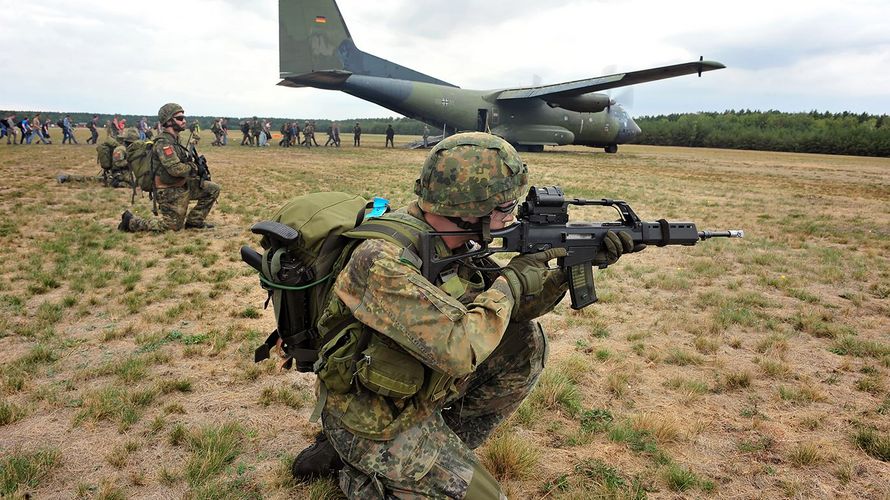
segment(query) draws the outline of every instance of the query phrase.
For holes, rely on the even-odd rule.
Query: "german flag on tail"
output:
[[[328,23],[327,22],[327,20],[325,16],[316,16],[315,19],[315,23],[322,24]]]

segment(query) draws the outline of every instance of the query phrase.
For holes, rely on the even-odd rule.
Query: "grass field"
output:
[[[692,220],[702,229],[745,229],[744,240],[711,240],[692,247],[651,247],[597,273],[600,302],[576,313],[565,302],[542,320],[551,342],[548,364],[535,392],[477,454],[514,498],[889,498],[890,469],[890,159],[626,146],[616,155],[569,147],[526,156],[534,185],[559,184],[573,197],[626,199],[643,219]],[[278,372],[272,362],[252,364],[253,350],[274,326],[255,275],[239,260],[238,247],[259,242],[247,229],[295,194],[334,189],[406,203],[425,152],[382,148],[383,136],[365,136],[365,147],[294,149],[201,146],[223,192],[209,219],[217,228],[159,235],[119,233],[115,228],[130,199],[127,190],[56,184],[57,172],[93,174],[98,170],[92,146],[0,146],[0,495],[46,498],[339,498],[331,483],[292,484],[288,464],[319,429],[307,421],[313,405],[313,375]],[[613,213],[578,209],[573,219],[613,220]],[[133,212],[149,214],[149,200],[137,197]]]

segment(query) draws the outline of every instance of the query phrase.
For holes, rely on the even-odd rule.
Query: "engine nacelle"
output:
[[[549,106],[562,108],[570,111],[594,113],[603,111],[612,104],[610,96],[602,93],[588,93],[576,96],[547,96],[545,99]]]

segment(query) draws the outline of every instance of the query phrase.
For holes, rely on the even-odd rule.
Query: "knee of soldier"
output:
[[[219,184],[213,183],[214,182],[205,181],[204,186],[204,190],[215,200],[218,196],[220,192],[221,188]]]
[[[501,489],[498,483],[484,467],[477,463],[474,466],[473,475],[470,483],[464,496],[465,500],[506,500],[507,498]]]

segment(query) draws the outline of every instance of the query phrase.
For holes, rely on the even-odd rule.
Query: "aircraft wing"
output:
[[[680,76],[705,72],[725,68],[724,64],[714,61],[707,61],[701,60],[692,62],[592,78],[550,85],[504,90],[497,96],[497,100],[525,99],[534,98],[560,97],[570,97],[625,86]]]

